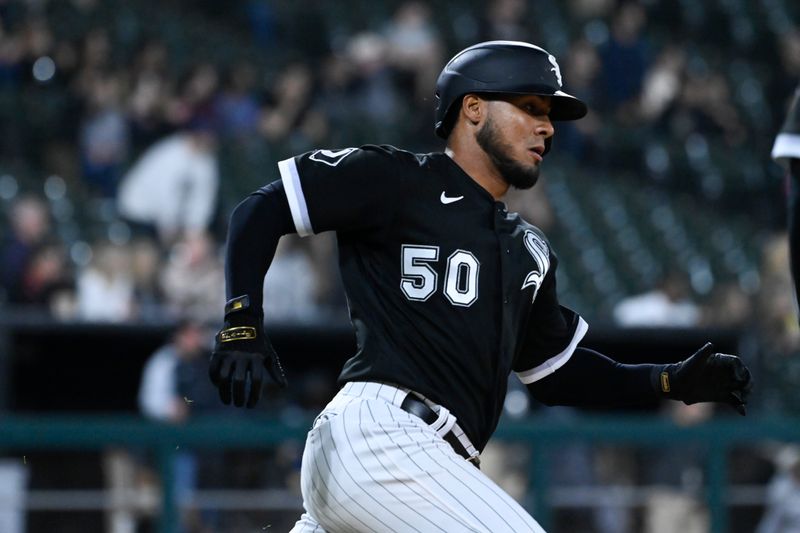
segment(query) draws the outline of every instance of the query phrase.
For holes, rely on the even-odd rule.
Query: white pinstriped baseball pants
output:
[[[346,384],[322,412],[308,435],[302,460],[301,483],[305,511],[290,533],[381,532],[524,532],[545,533],[522,507],[485,475],[455,452],[434,430],[419,418],[399,409],[407,392],[385,384],[357,382]]]

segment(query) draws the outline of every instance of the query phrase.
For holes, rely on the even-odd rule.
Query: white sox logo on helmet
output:
[[[548,54],[548,58],[550,62],[553,66],[553,68],[549,70],[556,72],[555,73],[559,87],[563,86],[562,85],[562,77],[560,72],[560,68],[555,58],[552,54]]]
[[[526,248],[531,255],[538,268],[528,273],[521,288],[523,290],[530,286],[534,286],[532,301],[535,299],[542,282],[548,271],[550,266],[549,250],[546,242],[532,231],[528,230],[524,233],[523,242]]]

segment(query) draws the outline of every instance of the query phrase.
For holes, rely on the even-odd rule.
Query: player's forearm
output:
[[[567,363],[552,374],[529,385],[528,389],[536,399],[547,405],[554,405],[596,407],[627,407],[655,405],[660,398],[653,385],[653,375],[658,373],[662,366],[649,364],[629,365],[619,363],[595,351],[584,348],[578,348]]]
[[[250,308],[257,313],[262,312],[263,288],[264,278],[273,258],[281,236],[294,231],[291,215],[285,193],[281,182],[274,182],[249,196],[236,207],[231,215],[227,243],[225,267],[227,300],[247,294],[250,300]]]

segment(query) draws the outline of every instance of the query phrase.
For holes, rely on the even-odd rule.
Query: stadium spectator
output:
[[[647,18],[645,7],[636,2],[624,2],[614,14],[610,38],[600,47],[599,51],[602,62],[601,77],[603,91],[597,95],[604,98],[606,109],[616,113],[616,118],[626,123],[630,121],[632,106],[638,97],[649,61],[649,48],[643,33]]]
[[[268,141],[277,143],[286,139],[299,127],[306,112],[310,107],[313,94],[313,78],[310,68],[304,63],[297,62],[289,65],[283,69],[277,78],[271,91],[267,98],[267,102],[263,110],[259,129]]]
[[[122,108],[122,81],[119,76],[112,74],[99,74],[88,81],[87,109],[80,131],[80,156],[84,178],[89,186],[104,198],[114,198],[122,171],[129,149],[129,135],[127,119]]]
[[[165,313],[163,304],[165,300],[159,277],[163,267],[160,249],[157,242],[150,238],[142,237],[135,240],[129,245],[130,255],[130,266],[132,275],[134,298],[134,314],[137,320],[148,322],[158,321],[164,317]]]
[[[492,0],[486,6],[483,17],[480,21],[479,40],[509,40],[539,42],[532,34],[525,18],[527,14],[527,3],[523,0]]]
[[[274,272],[270,271],[270,275],[265,279],[264,292],[265,315],[278,320],[289,320],[306,321],[319,316],[320,310],[319,302],[320,278],[311,257],[309,246],[305,240],[296,237],[284,239],[276,251],[273,263]]]
[[[134,59],[134,68],[128,89],[127,112],[129,121],[132,150],[136,155],[169,133],[170,126],[167,120],[167,109],[174,90],[172,80],[168,78],[169,67],[168,52],[165,45],[159,41],[147,41]]]
[[[793,286],[789,268],[789,252],[788,239],[785,233],[778,233],[768,240],[763,247],[763,257],[760,267],[761,287],[756,297],[756,304],[754,314],[758,338],[759,361],[764,382],[770,384],[760,391],[763,409],[793,414],[800,414],[800,397],[797,393],[797,384],[800,377],[800,328],[797,323]]]
[[[176,327],[171,341],[157,350],[148,360],[143,370],[138,397],[139,406],[143,416],[169,424],[183,424],[194,414],[218,410],[220,405],[216,391],[207,379],[207,362],[210,351],[211,333],[202,323],[192,319],[182,319]],[[196,454],[190,451],[180,450],[175,457],[175,482],[176,498],[185,506],[182,518],[181,533],[207,533],[215,530],[208,521],[213,520],[213,515],[203,515],[189,503],[198,484],[198,460]]]
[[[787,447],[777,458],[778,471],[769,484],[767,491],[767,507],[756,533],[800,533],[800,451],[795,447]]]
[[[681,96],[679,113],[683,112],[689,120],[684,126],[686,133],[697,132],[704,134],[709,134],[719,137],[730,147],[741,146],[747,139],[747,134],[738,111],[732,102],[731,90],[724,76],[719,72],[711,70],[704,66],[696,66],[687,70],[687,76]]]
[[[12,303],[20,303],[26,300],[24,281],[27,272],[37,249],[50,234],[51,228],[49,214],[46,204],[39,198],[35,196],[24,196],[14,201],[8,214],[10,230],[5,237],[2,247],[0,266],[2,273],[2,287],[5,293],[4,299]]]
[[[645,484],[655,487],[647,499],[644,515],[644,532],[649,533],[703,533],[709,531],[709,514],[702,497],[705,476],[703,460],[709,451],[708,446],[703,443],[686,443],[679,447],[673,446],[645,454],[642,468]],[[713,415],[713,405],[705,403],[686,405],[682,403],[674,402],[666,405],[664,414],[677,426],[691,426],[707,422]]]
[[[214,242],[206,231],[187,234],[172,246],[169,258],[162,272],[161,283],[167,307],[173,314],[184,313],[198,320],[211,322],[219,318],[214,311],[215,307],[225,303],[223,266]]]
[[[98,243],[93,248],[93,257],[91,263],[77,275],[77,293],[78,315],[81,319],[92,321],[125,322],[134,317],[134,286],[130,263],[129,248],[108,243]]]
[[[253,65],[243,61],[231,67],[229,75],[225,76],[227,84],[216,98],[213,105],[215,118],[218,120],[220,134],[241,143],[253,140],[258,126],[260,110],[255,91],[257,76],[257,71]]]
[[[415,102],[420,105],[429,99],[429,89],[435,82],[443,60],[443,46],[437,29],[433,22],[431,8],[427,3],[416,1],[407,1],[399,6],[394,15],[382,32],[387,44],[388,61],[399,74],[410,78],[408,93],[412,95]],[[401,87],[404,80],[400,80]]]
[[[402,112],[402,94],[396,85],[389,59],[389,53],[386,40],[378,34],[366,32],[354,35],[348,42],[346,50],[348,60],[354,67],[354,74],[352,92],[355,101],[360,102],[355,119],[365,120],[373,127],[379,126],[382,130],[390,130],[407,119]]]
[[[619,326],[630,327],[642,326],[649,327],[690,327],[698,324],[701,317],[700,309],[691,299],[689,285],[685,275],[681,271],[673,270],[668,273],[652,291],[628,297],[617,303],[613,311],[614,320]]]
[[[595,96],[598,90],[598,77],[601,66],[600,58],[596,49],[587,39],[581,39],[572,43],[566,57],[564,77],[570,80],[569,90],[571,94],[586,101],[592,102],[596,100]],[[597,138],[602,130],[602,119],[591,109],[585,118],[580,121],[560,124],[558,132],[559,137],[558,142],[560,149],[574,155],[577,160],[586,161],[593,160],[597,142]]]
[[[644,78],[639,104],[639,113],[644,120],[656,124],[681,96],[685,72],[686,51],[677,46],[668,45],[659,53],[654,62],[647,71]]]
[[[217,67],[209,62],[202,62],[191,68],[185,80],[183,80],[176,96],[170,103],[167,110],[167,117],[170,123],[179,128],[196,127],[200,129],[210,130],[214,119],[214,102],[219,90],[219,72]]]
[[[164,247],[168,247],[187,233],[203,232],[208,229],[213,219],[219,183],[216,149],[216,136],[209,123],[203,119],[197,119],[189,129],[174,134],[160,141],[146,151],[124,177],[118,195],[118,208],[121,215],[129,221],[156,235]]]
[[[67,317],[71,314],[73,305],[74,283],[73,277],[67,262],[65,249],[59,242],[48,241],[36,247],[32,254],[28,265],[21,281],[21,300],[17,303],[47,311],[57,317]]]

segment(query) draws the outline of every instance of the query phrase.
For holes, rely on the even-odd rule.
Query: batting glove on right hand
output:
[[[225,325],[216,337],[215,347],[210,360],[209,369],[209,376],[212,382],[218,389],[222,402],[229,406],[233,399],[234,406],[251,408],[256,405],[260,397],[263,384],[272,381],[285,389],[287,382],[281,364],[263,329],[263,317],[249,309],[247,297],[232,299],[226,306]]]
[[[667,398],[681,400],[688,405],[701,402],[720,402],[729,404],[742,415],[746,414],[747,397],[752,387],[752,382],[750,372],[739,357],[715,352],[712,343],[707,344],[690,357],[680,363],[665,365],[659,372],[657,389]]]

